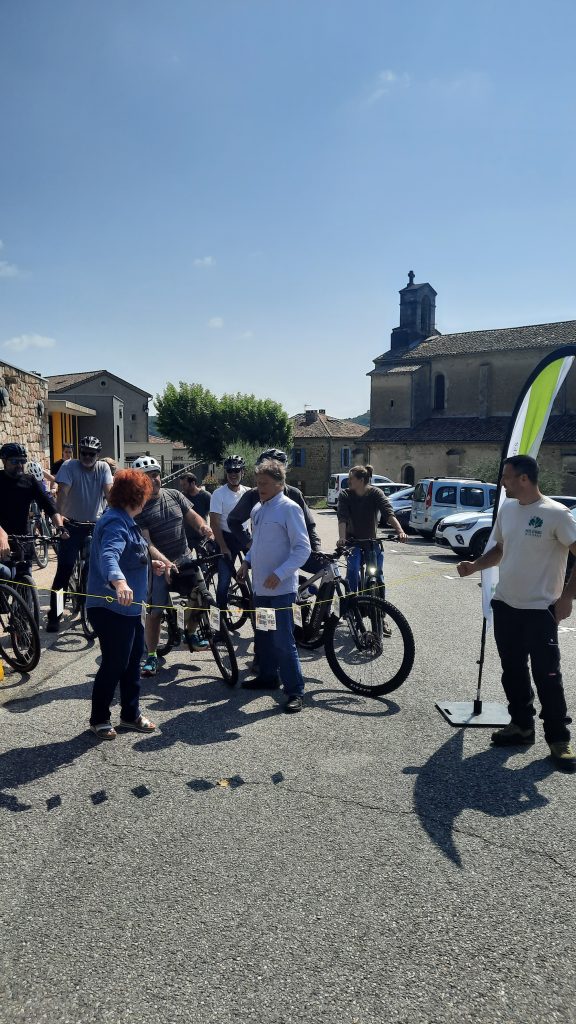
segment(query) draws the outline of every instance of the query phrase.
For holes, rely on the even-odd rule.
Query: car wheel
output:
[[[481,530],[472,539],[470,543],[470,554],[474,560],[480,557],[483,553],[490,534],[490,530]]]

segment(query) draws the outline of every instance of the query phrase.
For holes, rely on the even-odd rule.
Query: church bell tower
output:
[[[409,283],[400,292],[400,325],[391,332],[391,351],[403,350],[413,347],[432,335],[436,336],[440,333],[435,326],[436,292],[429,283],[414,283],[415,272],[410,271],[408,275]]]

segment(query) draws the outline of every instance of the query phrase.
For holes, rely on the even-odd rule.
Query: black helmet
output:
[[[270,448],[261,453],[256,463],[259,464],[265,460],[275,460],[285,465],[288,463],[288,456],[284,451],[274,448]]]
[[[89,449],[96,452],[100,451],[102,448],[102,444],[100,440],[94,436],[90,435],[86,435],[80,439],[79,444],[79,449]]]
[[[245,469],[245,461],[242,456],[238,455],[234,455],[226,458],[223,465],[226,471],[241,471]]]
[[[16,458],[27,460],[27,451],[25,447],[19,443],[14,442],[10,442],[3,445],[0,450],[0,459],[6,461],[7,459]]]

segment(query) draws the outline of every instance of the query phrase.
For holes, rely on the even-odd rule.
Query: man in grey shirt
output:
[[[107,464],[97,460],[102,446],[98,437],[86,436],[79,441],[79,459],[70,459],[62,464],[56,477],[58,487],[57,508],[64,518],[67,536],[62,538],[59,544],[57,570],[52,586],[46,628],[47,632],[59,632],[59,617],[56,610],[56,591],[68,588],[75,561],[90,531],[90,527],[82,524],[95,523],[102,513],[112,482],[112,475]]]

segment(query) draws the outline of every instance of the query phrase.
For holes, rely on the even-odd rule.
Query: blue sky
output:
[[[437,289],[437,325],[442,332],[574,319],[575,237],[576,7],[571,0],[483,0],[482,5],[461,0],[202,0],[57,0],[5,0],[0,9],[0,123],[3,129],[0,186],[0,357],[45,374],[105,368],[156,394],[168,380],[198,381],[218,393],[238,390],[281,401],[291,414],[309,405],[336,415],[355,415],[368,408],[371,361],[388,347],[390,331],[398,322],[398,294],[410,269]]]

